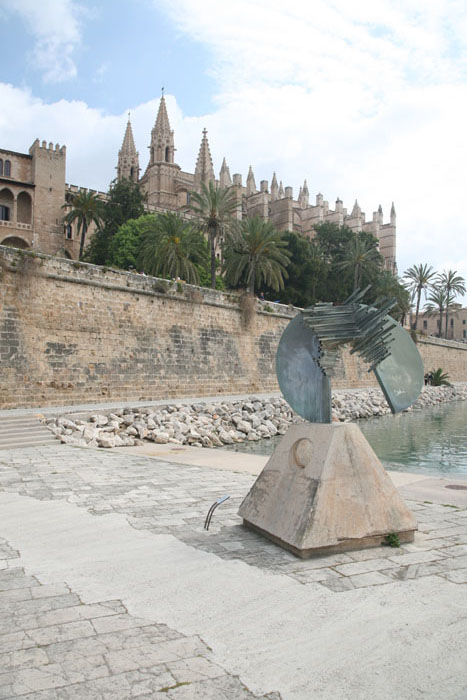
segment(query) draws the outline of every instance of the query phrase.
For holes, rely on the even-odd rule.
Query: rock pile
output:
[[[108,448],[139,445],[147,441],[204,447],[218,447],[247,440],[253,441],[284,434],[290,424],[301,420],[281,397],[262,398],[251,397],[247,400],[234,402],[181,404],[139,408],[129,408],[91,415],[85,421],[71,415],[49,418],[46,422],[50,430],[63,442],[71,445]],[[336,391],[333,396],[333,420],[351,421],[390,413],[389,407],[380,389]],[[467,400],[467,384],[450,387],[425,387],[417,402],[409,410],[416,410],[448,401]]]
[[[342,421],[350,421],[384,415],[391,413],[390,409],[381,390],[376,388],[363,390],[339,390],[334,392],[332,404],[333,408],[333,418]],[[446,402],[462,400],[467,400],[467,384],[459,384],[454,386],[425,386],[417,400],[407,411],[418,410]]]
[[[163,444],[169,442],[181,445],[185,444],[200,447],[215,447],[247,440],[253,441],[285,433],[290,423],[297,419],[288,405],[282,398],[260,399],[253,397],[248,401],[228,402],[216,404],[197,403],[186,405],[180,404],[163,406],[116,410],[108,415],[100,414],[91,415],[87,421],[65,417],[60,417],[47,420],[48,427],[61,441],[71,445],[109,448],[121,446],[132,446],[147,441]]]

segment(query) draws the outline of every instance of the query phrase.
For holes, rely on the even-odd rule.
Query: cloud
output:
[[[212,51],[211,72],[217,80],[216,110],[202,119],[209,130],[210,146],[218,164],[225,153],[232,171],[246,172],[251,162],[257,181],[271,178],[273,168],[286,185],[293,185],[295,193],[306,176],[312,193],[323,192],[331,206],[338,195],[350,209],[356,197],[369,218],[381,202],[387,221],[391,202],[395,200],[398,217],[398,259],[401,272],[416,262],[428,261],[439,269],[451,266],[457,258],[463,275],[467,277],[467,267],[458,254],[465,246],[462,206],[464,195],[464,164],[467,153],[467,48],[467,9],[461,0],[434,0],[423,4],[419,0],[301,1],[288,6],[281,0],[238,0],[234,3],[220,3],[215,0],[156,0],[157,7],[163,6],[177,28]]]
[[[20,0],[4,0],[2,9],[18,14],[26,25],[28,31],[34,38],[35,43],[31,53],[30,59],[33,66],[42,73],[44,82],[56,83],[61,82],[74,78],[77,73],[76,66],[73,55],[81,40],[81,35],[79,21],[79,14],[82,9],[75,0]]]
[[[321,191],[332,207],[338,195],[350,210],[356,197],[369,220],[381,202],[387,222],[392,200],[396,205],[398,229],[398,262],[401,273],[414,263],[427,262],[439,270],[453,268],[467,278],[463,205],[467,140],[467,11],[460,0],[432,0],[424,5],[418,0],[377,0],[349,3],[342,0],[315,0],[287,6],[280,0],[238,0],[234,3],[188,0],[157,0],[157,8],[163,7],[179,31],[202,43],[212,53],[211,69],[218,86],[211,112],[197,118],[183,113],[172,94],[166,97],[171,125],[175,132],[176,160],[183,169],[193,173],[203,128],[207,128],[216,173],[225,154],[231,172],[243,173],[244,182],[251,163],[258,187],[261,179],[271,180],[273,172],[296,193],[306,177],[312,200]],[[20,151],[26,150],[35,137],[67,144],[67,181],[105,190],[113,176],[126,123],[126,113],[111,115],[82,103],[63,100],[47,105],[27,91],[0,84],[0,145]],[[143,171],[147,165],[150,134],[157,113],[158,99],[131,106],[133,129]]]

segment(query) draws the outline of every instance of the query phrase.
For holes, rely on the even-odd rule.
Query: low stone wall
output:
[[[275,370],[275,353],[282,332],[297,310],[292,307],[255,300],[251,309],[242,304],[240,296],[52,257],[0,246],[0,408],[71,405],[115,401],[144,401],[182,397],[278,391]],[[422,338],[419,345],[427,370],[442,367],[455,382],[467,379],[467,345]],[[360,359],[344,350],[333,380],[333,388],[376,386],[376,380]]]

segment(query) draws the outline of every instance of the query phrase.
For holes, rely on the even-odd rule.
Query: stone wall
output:
[[[116,401],[130,401],[223,394],[270,392],[278,389],[275,374],[275,351],[282,332],[296,310],[283,305],[255,302],[251,317],[241,308],[239,296],[155,279],[0,246],[0,408]],[[418,346],[427,355],[428,369],[440,366],[449,372],[453,379],[467,379],[467,345],[425,341]],[[374,376],[357,357],[344,352],[333,387],[375,386]]]

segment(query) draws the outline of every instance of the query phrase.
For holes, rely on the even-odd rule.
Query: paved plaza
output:
[[[302,561],[243,527],[236,510],[256,477],[247,470],[237,471],[230,460],[226,470],[222,451],[197,451],[196,466],[133,453],[56,445],[0,452],[0,698],[59,699],[173,698],[177,700],[256,698],[275,700],[427,698],[467,699],[467,513],[465,491],[445,489],[441,498],[417,496],[416,485],[402,488],[420,528],[413,543],[397,548],[383,547]],[[231,498],[217,509],[208,533],[202,527],[211,502],[228,493]],[[437,493],[433,478],[426,487]],[[199,465],[204,453],[208,466]]]

